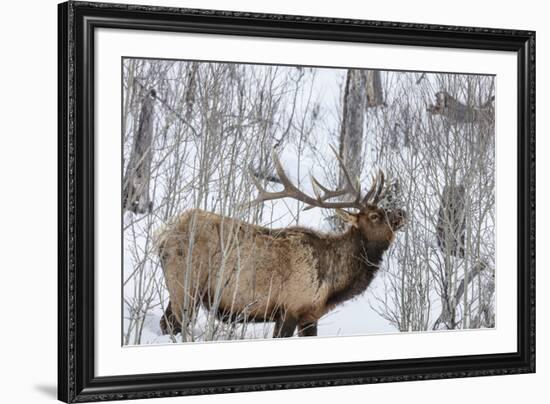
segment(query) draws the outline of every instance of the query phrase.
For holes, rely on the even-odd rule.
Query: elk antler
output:
[[[331,190],[323,186],[315,177],[311,176],[311,180],[314,192],[316,195],[318,200],[323,201],[336,197],[351,194],[356,196],[355,203],[359,204],[361,199],[361,186],[359,181],[357,178],[354,185],[352,177],[348,171],[341,157],[332,145],[328,145],[335,155],[339,163],[344,176],[346,183],[343,188],[335,190]],[[323,191],[324,195],[319,195],[319,189]]]
[[[272,157],[276,171],[281,182],[284,187],[283,191],[271,192],[266,191],[254,175],[250,176],[259,193],[258,197],[250,203],[252,204],[289,197],[305,203],[309,205],[306,209],[317,207],[333,209],[334,208],[351,208],[362,209],[374,194],[372,204],[378,201],[384,182],[384,178],[382,173],[380,182],[375,180],[371,188],[365,197],[361,201],[361,188],[358,180],[354,183],[342,160],[335,150],[331,145],[332,150],[336,155],[340,164],[346,180],[346,185],[341,189],[331,190],[322,185],[313,176],[311,179],[315,198],[299,190],[290,180],[286,174],[278,157],[274,151],[272,151]],[[348,194],[355,194],[355,200],[349,201],[327,202],[327,200],[338,196],[342,196]],[[320,196],[320,189],[324,194]],[[378,189],[375,188],[378,182]]]
[[[375,205],[380,201],[384,187],[385,180],[384,173],[379,169],[378,177],[373,177],[373,183],[371,187],[363,199],[361,204],[365,205],[371,203]]]

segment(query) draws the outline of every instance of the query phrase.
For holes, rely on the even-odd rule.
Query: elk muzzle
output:
[[[405,211],[401,209],[395,209],[388,212],[387,211],[387,215],[388,221],[391,227],[394,232],[398,231],[402,229],[406,223],[407,219],[407,215]]]

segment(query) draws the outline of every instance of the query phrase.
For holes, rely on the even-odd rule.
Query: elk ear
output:
[[[345,222],[349,224],[353,227],[358,227],[358,215],[348,212],[342,209],[335,209],[335,214],[339,217]]]

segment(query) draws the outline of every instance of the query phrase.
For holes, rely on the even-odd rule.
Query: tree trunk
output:
[[[463,258],[465,253],[465,231],[466,227],[465,208],[465,187],[462,185],[457,185],[447,184],[444,188],[442,195],[440,208],[438,213],[437,232],[437,237],[438,245],[444,254],[449,254],[453,256]]]
[[[123,197],[123,210],[141,214],[152,211],[152,201],[150,200],[149,189],[152,154],[151,150],[153,137],[153,120],[154,102],[156,94],[155,90],[151,90],[143,99],[140,115],[139,125],[134,136],[131,154],[124,178]]]
[[[367,107],[371,108],[372,107],[382,106],[385,105],[381,78],[381,72],[378,70],[366,70],[366,83],[367,103]]]
[[[350,174],[354,178],[359,178],[361,173],[363,141],[363,131],[365,111],[367,106],[367,94],[365,90],[367,81],[367,72],[363,70],[348,69],[343,105],[343,112],[340,139],[340,148],[339,152]],[[346,183],[343,172],[340,172],[339,181],[340,186]]]
[[[365,113],[368,103],[366,88],[367,88],[367,70],[348,69],[343,100],[343,107],[340,132],[339,154],[343,161],[352,179],[360,178],[362,163],[363,134],[364,120]],[[344,223],[336,214],[330,218],[332,227],[336,230],[342,230],[344,227]],[[338,180],[338,189],[346,185],[346,179],[342,170],[340,170]],[[342,198],[349,198],[349,195]]]
[[[442,300],[442,311],[440,315],[434,323],[433,330],[437,330],[441,324],[444,324],[447,329],[455,329],[456,325],[455,318],[457,309],[465,290],[472,281],[476,277],[487,268],[487,264],[482,261],[476,264],[468,275],[461,280],[454,296],[445,296]],[[489,308],[485,311],[489,312]],[[475,327],[479,329],[479,326]]]

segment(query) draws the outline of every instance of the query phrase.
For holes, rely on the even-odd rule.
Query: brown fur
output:
[[[374,206],[367,206],[359,214],[343,213],[352,227],[341,235],[330,235],[300,227],[273,229],[257,226],[197,209],[187,211],[162,232],[158,240],[160,256],[170,297],[170,306],[161,323],[163,331],[180,330],[184,311],[191,319],[200,301],[206,308],[214,309],[220,319],[235,321],[277,321],[274,336],[291,336],[297,324],[301,335],[316,335],[316,321],[337,305],[362,293],[372,281],[384,252],[394,239],[394,231],[403,224],[404,212],[387,212]]]

